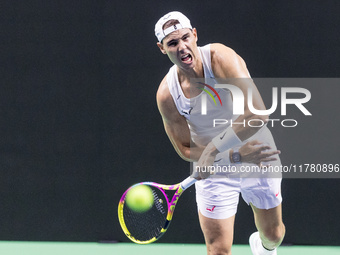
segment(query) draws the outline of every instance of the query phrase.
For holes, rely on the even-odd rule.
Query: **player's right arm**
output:
[[[162,117],[163,122],[165,130],[173,146],[180,157],[187,161],[197,161],[202,153],[205,147],[196,145],[191,141],[190,131],[188,125],[184,116],[180,115],[175,104],[171,95],[167,83],[166,76],[161,83],[157,92],[156,96],[158,108]]]

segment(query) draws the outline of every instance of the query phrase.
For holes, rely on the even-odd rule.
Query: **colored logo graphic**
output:
[[[222,102],[220,97],[216,90],[211,86],[202,82],[196,82],[198,83],[205,86],[211,90],[217,97],[218,98],[221,105],[222,107]],[[214,96],[213,95],[210,91],[204,88],[196,87],[207,93],[213,100],[215,104],[216,106],[217,104],[217,103]]]

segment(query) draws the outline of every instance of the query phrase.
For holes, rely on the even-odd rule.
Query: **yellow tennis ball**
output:
[[[139,185],[130,189],[127,194],[125,200],[128,207],[132,210],[140,213],[148,211],[153,205],[154,201],[154,197],[152,191],[150,187],[146,185]]]

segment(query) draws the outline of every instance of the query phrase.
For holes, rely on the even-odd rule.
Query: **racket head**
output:
[[[172,218],[175,205],[172,200],[170,201],[164,190],[173,190],[180,189],[181,191],[179,184],[173,185],[164,185],[152,182],[142,182],[134,185],[127,189],[122,196],[119,202],[118,209],[118,215],[120,224],[125,235],[132,241],[139,244],[148,244],[154,242],[160,238],[166,231]],[[126,196],[129,190],[139,185],[147,185],[151,188],[154,200],[152,207],[148,210],[144,212],[137,212],[130,209],[125,203]]]

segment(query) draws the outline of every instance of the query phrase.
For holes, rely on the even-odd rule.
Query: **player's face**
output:
[[[181,29],[173,32],[163,39],[163,43],[158,43],[158,45],[163,54],[167,54],[170,60],[180,68],[189,69],[194,68],[198,57],[197,42],[197,33],[195,28],[191,30],[187,28],[185,29]]]

